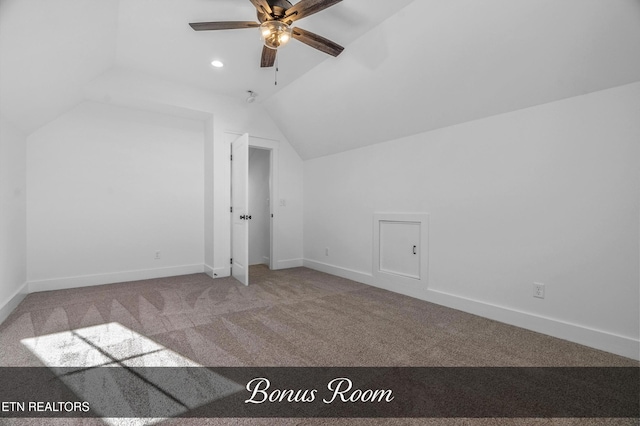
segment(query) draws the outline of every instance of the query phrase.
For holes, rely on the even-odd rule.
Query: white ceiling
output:
[[[0,116],[11,121],[28,133],[56,117],[82,100],[82,86],[114,65],[116,46],[118,2],[110,0],[0,0]]]
[[[254,90],[264,99],[280,88],[275,86],[275,73],[273,68],[261,69],[259,66],[262,48],[258,29],[250,29],[194,32],[187,24],[191,22],[226,21],[245,20],[256,21],[256,10],[249,0],[121,0],[118,24],[117,65],[127,68],[202,87],[228,95],[246,97],[246,90]],[[346,0],[321,12],[297,22],[296,26],[315,32],[343,45],[347,45],[386,18],[390,11],[386,8],[371,8],[371,0]],[[289,83],[326,59],[327,55],[294,40],[279,52],[278,59],[279,71],[278,78],[280,87]],[[394,0],[386,2],[396,10],[407,4],[412,0]],[[212,69],[210,62],[214,59],[220,59],[227,65],[221,70]]]
[[[257,29],[194,32],[188,22],[238,20],[255,20],[255,10],[249,0],[0,0],[0,114],[29,133],[83,100],[85,88],[103,73],[125,70],[243,99],[248,89],[260,93],[260,101],[301,156],[306,159],[612,87],[640,80],[640,0],[392,0],[388,1],[348,0],[298,22],[298,26],[322,35],[346,47],[341,57],[333,58],[295,41],[279,52],[279,86],[274,85],[274,69],[259,69],[261,46]],[[211,59],[222,59],[226,65],[222,70],[210,67]]]
[[[265,102],[277,125],[294,144],[302,158],[308,159],[554,101],[640,80],[640,0],[420,0],[414,2],[350,45],[336,61],[322,63]]]
[[[294,40],[279,55],[278,87],[274,85],[275,75],[273,68],[263,69],[259,67],[262,46],[257,29],[196,32],[189,27],[188,22],[256,20],[256,10],[249,0],[0,0],[0,113],[29,133],[64,112],[82,99],[83,88],[98,76],[112,69],[127,70],[244,99],[248,90],[255,90],[264,99],[330,57]],[[345,46],[412,0],[389,0],[385,8],[371,8],[370,0],[347,0],[328,9],[299,21],[296,25],[317,33]],[[222,69],[214,69],[210,64],[213,59],[220,59],[227,65]]]

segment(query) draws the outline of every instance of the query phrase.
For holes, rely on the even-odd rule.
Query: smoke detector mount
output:
[[[246,100],[247,103],[254,103],[257,99],[258,94],[251,90],[247,90],[247,92],[249,95]]]

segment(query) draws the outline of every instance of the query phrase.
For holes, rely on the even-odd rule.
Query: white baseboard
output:
[[[205,272],[204,265],[201,264],[172,267],[111,273],[69,277],[31,281],[28,282],[28,288],[30,293],[36,292],[56,290],[100,285],[166,277],[201,273]]]
[[[216,274],[214,272],[214,268],[205,263],[203,266],[204,272],[206,274],[212,278],[216,278]]]
[[[28,283],[24,282],[13,294],[0,308],[0,324],[5,320],[28,294]]]
[[[366,273],[311,260],[304,258],[304,266],[316,270],[412,297],[508,324],[615,354],[640,361],[640,340],[635,339],[587,327],[512,309],[507,307],[497,306],[447,293],[428,289],[426,291],[406,286],[400,286],[394,287],[384,283],[377,282],[372,275]]]
[[[500,306],[485,303],[438,291],[428,290],[428,297],[424,300],[480,316],[565,340],[640,361],[640,341],[608,332],[594,329],[580,325]]]
[[[275,269],[287,269],[299,267],[302,267],[304,263],[304,259],[289,259],[287,260],[281,260],[276,262]]]
[[[304,264],[303,266],[311,269],[337,276],[358,282],[370,285],[374,285],[373,276],[370,274],[346,268],[339,267],[325,263],[315,261],[307,259],[304,259]]]
[[[207,273],[210,277],[215,278],[213,279],[220,278],[229,277],[230,275],[230,268],[228,267],[218,268],[214,268],[208,265],[205,265],[205,273]]]
[[[278,269],[285,269],[303,266],[316,270],[387,290],[392,291],[501,322],[577,343],[640,361],[640,344],[639,340],[554,319],[474,300],[443,292],[428,289],[423,293],[417,289],[401,286],[394,288],[390,285],[377,282],[371,274],[340,267],[307,259],[293,259],[278,262]],[[230,275],[229,268],[214,268],[201,264],[146,270],[141,270],[33,281],[25,283],[0,307],[0,323],[6,319],[28,293],[81,287],[157,278],[205,272],[216,278]]]

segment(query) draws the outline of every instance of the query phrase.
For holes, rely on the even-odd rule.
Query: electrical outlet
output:
[[[545,285],[541,283],[533,283],[533,296],[536,298],[544,299],[545,297]]]
[[[161,253],[160,251],[156,251],[155,254],[154,260],[155,258],[155,260],[159,260],[161,257]]]

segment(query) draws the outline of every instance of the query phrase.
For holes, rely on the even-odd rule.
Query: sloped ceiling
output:
[[[301,156],[308,159],[484,117],[638,81],[640,73],[640,0],[390,0],[382,2],[347,0],[299,22],[300,26],[346,46],[340,58],[329,57],[295,41],[279,53],[278,86],[274,85],[274,69],[258,68],[261,46],[255,29],[195,33],[187,24],[191,22],[226,20],[255,20],[255,10],[248,0],[0,0],[0,114],[28,133],[50,121],[84,99],[93,83],[107,74],[129,72],[243,99],[248,89],[258,92],[260,101]],[[220,70],[210,67],[211,59],[222,59],[227,66]]]
[[[85,89],[104,74],[126,72],[211,91],[245,100],[248,89],[257,92],[260,100],[265,99],[325,60],[329,56],[293,40],[278,56],[279,71],[276,86],[274,68],[260,69],[259,64],[262,47],[257,29],[196,32],[189,27],[188,22],[244,20],[256,20],[256,10],[249,0],[0,0],[0,114],[28,133],[45,124],[82,100]],[[346,46],[412,0],[391,0],[382,8],[372,8],[370,0],[346,0],[337,5],[299,21],[299,26],[322,35]],[[225,64],[224,69],[214,69],[210,64],[213,59],[221,59]]]
[[[188,26],[188,22],[230,21],[239,20],[256,21],[256,11],[250,0],[121,0],[118,27],[117,66],[204,88],[226,95],[247,98],[247,89],[259,93],[259,99],[265,99],[330,57],[295,40],[278,52],[278,86],[275,85],[275,68],[259,68],[262,46],[257,29],[195,32]],[[299,21],[295,25],[324,36],[342,45],[347,45],[377,25],[397,10],[408,4],[411,0],[390,0],[384,8],[371,7],[371,0],[345,0],[340,3]],[[222,60],[226,66],[221,69],[213,69],[210,64],[213,59]]]
[[[58,116],[82,100],[82,85],[112,67],[115,60],[118,0],[0,0],[0,114],[28,133]]]
[[[305,160],[426,131],[629,83],[640,80],[640,2],[636,0],[422,0],[414,2],[351,44],[337,61],[325,61],[269,99],[266,104],[273,118]]]

